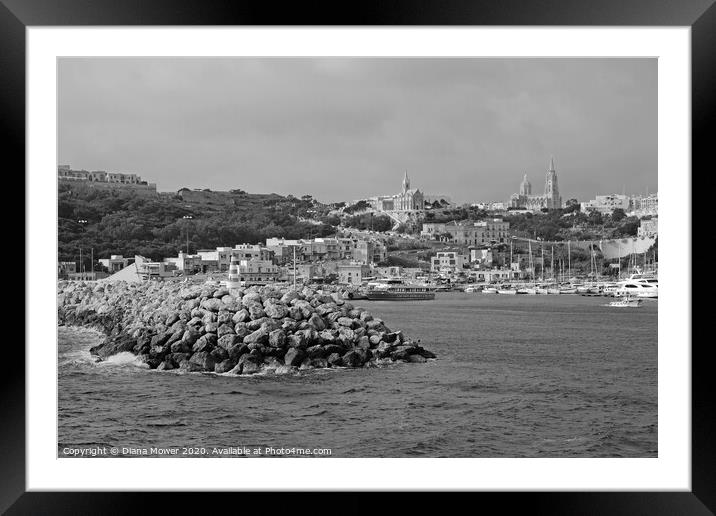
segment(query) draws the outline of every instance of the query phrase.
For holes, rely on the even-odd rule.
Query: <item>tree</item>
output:
[[[618,222],[622,220],[627,216],[625,212],[622,208],[616,208],[612,211],[611,216],[611,220],[614,222]]]

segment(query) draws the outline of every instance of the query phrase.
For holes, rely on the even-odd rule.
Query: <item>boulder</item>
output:
[[[218,338],[217,344],[222,348],[228,351],[233,346],[238,342],[240,342],[240,338],[236,335],[232,333],[233,334],[226,334]]]
[[[201,302],[200,306],[206,310],[209,310],[213,312],[219,312],[222,308],[223,304],[220,299],[215,298],[211,297]]]
[[[411,354],[413,355],[408,355],[407,360],[412,363],[423,363],[428,362],[426,358],[419,354]]]
[[[250,320],[250,316],[249,311],[245,309],[241,309],[235,313],[232,319],[233,323],[243,323],[249,320]]]
[[[190,346],[191,346],[198,340],[201,335],[199,331],[194,328],[190,327],[184,333],[181,341]]]
[[[298,348],[292,347],[286,353],[284,357],[284,361],[285,365],[292,366],[300,366],[301,363],[306,356],[304,352]]]
[[[217,344],[218,339],[215,334],[211,333],[207,333],[199,338],[192,347],[193,352],[207,351],[211,351]]]
[[[170,345],[170,351],[173,353],[187,353],[191,352],[193,345],[189,345],[185,340],[181,340],[175,342]]]
[[[219,373],[225,373],[231,371],[237,363],[230,359],[227,359],[215,364],[214,372]]]
[[[353,319],[349,317],[338,317],[337,321],[339,325],[344,326],[348,328],[352,328],[354,323]]]
[[[250,350],[247,344],[237,343],[228,350],[229,355],[229,359],[233,360],[238,363],[238,361],[243,354],[249,354]]]
[[[256,343],[268,343],[269,333],[264,329],[261,328],[247,335],[243,338],[243,342],[247,344]]]
[[[268,342],[271,347],[278,348],[283,348],[286,344],[286,336],[285,332],[281,329],[277,329],[270,332],[269,335]]]
[[[306,353],[310,359],[318,358],[322,358],[327,355],[326,351],[324,347],[320,345],[314,345],[306,348]]]
[[[339,367],[343,365],[343,360],[340,354],[335,352],[330,354],[327,358],[327,363],[333,367]]]
[[[229,295],[229,290],[225,288],[220,288],[214,292],[212,297],[218,299],[220,299],[227,295]]]
[[[365,361],[365,354],[360,351],[362,350],[351,350],[343,355],[342,359],[344,364],[349,367],[361,367]]]
[[[216,322],[220,325],[224,324],[228,324],[232,323],[232,319],[234,315],[230,312],[225,310],[218,313]]]
[[[265,315],[274,319],[281,319],[287,316],[288,310],[284,305],[271,303],[266,303],[264,306]]]
[[[234,327],[226,323],[224,323],[219,326],[216,332],[217,336],[220,338],[227,335],[235,335],[235,332]]]
[[[325,329],[325,324],[322,318],[317,313],[313,313],[308,319],[308,323],[315,329],[318,331],[321,331]]]
[[[338,310],[337,304],[333,302],[329,303],[319,304],[316,308],[316,312],[318,315],[325,316]]]
[[[315,368],[325,368],[329,367],[329,365],[328,361],[324,358],[313,358],[315,359],[311,359],[311,366]]]
[[[164,371],[171,370],[175,369],[175,365],[171,359],[166,359],[160,363],[157,367],[156,369],[159,371]]]
[[[213,357],[208,351],[204,351],[194,353],[188,361],[190,364],[194,364],[199,366],[201,371],[213,371],[216,363]]]
[[[217,332],[219,325],[217,322],[206,322],[204,326],[204,331],[210,333],[217,333]]]
[[[258,304],[252,304],[248,309],[251,320],[255,320],[260,319],[266,316],[266,314],[262,306]]]
[[[303,333],[296,333],[288,336],[287,341],[288,345],[293,348],[306,349],[307,345],[305,337]]]
[[[260,372],[262,361],[262,359],[259,355],[245,354],[240,357],[240,358],[237,364],[231,371],[231,373],[238,374],[254,374]]]
[[[370,347],[370,341],[368,337],[364,336],[359,338],[356,344],[356,347],[360,348],[366,351],[371,348]]]

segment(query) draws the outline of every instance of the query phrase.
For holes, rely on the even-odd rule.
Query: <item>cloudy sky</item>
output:
[[[655,59],[493,59],[207,58],[63,58],[58,61],[58,163],[81,169],[137,173],[166,192],[182,188],[241,189],[255,193],[310,194],[323,201],[349,200],[399,191],[404,172],[408,170],[413,186],[427,193],[449,195],[458,202],[506,200],[527,172],[535,193],[541,193],[549,160],[554,155],[562,198],[591,198],[597,193],[657,191],[657,63]]]

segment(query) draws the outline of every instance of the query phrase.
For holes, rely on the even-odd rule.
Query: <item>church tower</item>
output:
[[[520,186],[519,194],[522,196],[526,196],[531,195],[531,184],[528,180],[527,178],[527,174],[525,174],[523,178],[523,180]]]
[[[546,175],[544,195],[546,199],[546,208],[551,209],[557,209],[562,207],[562,203],[559,191],[557,177],[553,157],[551,157],[550,165]]]
[[[406,169],[405,174],[402,184],[403,189],[403,193],[406,193],[410,188],[410,182]]]

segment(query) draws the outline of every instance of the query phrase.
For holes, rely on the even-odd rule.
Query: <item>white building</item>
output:
[[[610,214],[617,208],[623,209],[625,213],[630,211],[631,199],[629,196],[621,194],[608,194],[606,195],[598,195],[592,200],[580,203],[582,212],[597,211],[603,214]]]
[[[463,266],[465,263],[465,256],[456,251],[442,251],[444,252],[439,252],[431,258],[431,271],[437,273],[455,273],[463,270]]]

